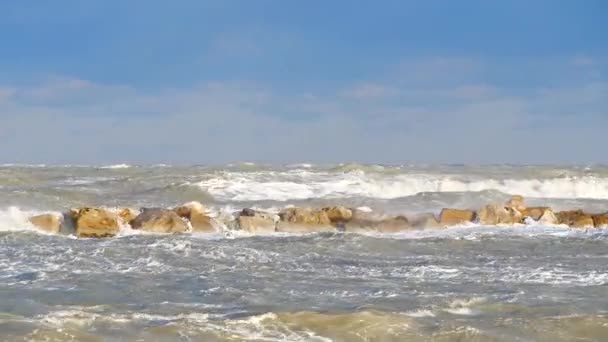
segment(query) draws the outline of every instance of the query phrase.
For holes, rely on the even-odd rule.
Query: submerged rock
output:
[[[332,224],[340,224],[349,221],[353,216],[352,210],[341,206],[336,206],[334,207],[327,207],[322,209],[326,214],[328,218]]]
[[[119,231],[118,215],[108,210],[100,208],[82,208],[78,209],[73,209],[69,212],[74,224],[76,235],[80,237],[111,237],[116,235]]]
[[[485,225],[510,225],[520,223],[522,222],[523,217],[521,213],[512,207],[507,207],[495,204],[489,204],[482,208],[478,213],[478,219],[480,224]]]
[[[57,234],[61,231],[61,227],[63,222],[63,216],[59,214],[51,214],[47,214],[37,215],[29,218],[29,222],[37,228],[48,233]]]
[[[276,224],[280,218],[278,216],[270,213],[255,210],[246,208],[237,214],[237,222],[238,228],[244,231],[251,233],[272,233],[276,231]]]
[[[557,212],[556,216],[560,224],[565,224],[571,227],[577,228],[581,228],[594,227],[594,221],[591,215],[586,213],[581,210],[573,210],[569,211],[565,211]]]
[[[188,226],[185,220],[180,217],[176,212],[166,209],[144,209],[142,213],[135,218],[131,223],[132,229],[138,229],[150,232],[161,233],[183,233],[188,231]]]
[[[382,220],[374,226],[374,230],[375,230],[381,233],[395,233],[413,229],[408,220],[405,216],[396,216],[398,217]]]
[[[459,225],[460,224],[474,221],[476,217],[476,213],[474,211],[468,210],[455,209],[443,208],[440,214],[439,224],[445,226]]]

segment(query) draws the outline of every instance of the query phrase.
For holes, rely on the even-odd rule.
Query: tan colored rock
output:
[[[594,226],[597,228],[608,228],[608,213],[604,214],[602,214],[594,215],[592,217],[594,222]]]
[[[536,221],[547,224],[559,224],[559,221],[552,209],[548,207],[529,207],[531,208],[526,208],[521,211],[524,220],[528,217]]]
[[[98,238],[103,237],[111,237],[116,235],[119,231],[118,215],[108,210],[100,208],[82,208],[70,210],[70,214],[74,224],[76,235],[80,237],[94,237]]]
[[[121,210],[120,210],[118,214],[119,219],[125,224],[130,224],[130,222],[136,218],[140,213],[140,212],[134,209],[130,208],[125,208]]]
[[[29,219],[29,222],[37,228],[45,232],[53,234],[57,234],[60,232],[63,221],[63,216],[56,214],[44,214],[40,215],[34,216]]]
[[[594,221],[592,216],[586,213],[581,210],[572,210],[570,211],[565,211],[557,212],[556,216],[560,224],[565,224],[571,227],[578,228],[594,227]]]
[[[216,232],[216,228],[217,224],[214,219],[207,215],[207,211],[205,207],[199,202],[194,201],[186,203],[181,206],[174,209],[173,210],[177,215],[188,220],[190,222],[193,232],[202,233],[212,233]]]
[[[418,228],[427,229],[440,229],[445,228],[445,225],[441,224],[435,217],[434,215],[430,214],[419,217],[413,225]]]
[[[272,233],[276,231],[276,224],[278,220],[278,216],[270,213],[258,211],[250,209],[244,209],[237,215],[237,222],[239,229],[251,233],[255,234],[266,233]]]
[[[485,225],[512,225],[510,224],[522,223],[523,217],[520,212],[515,209],[511,207],[507,207],[495,204],[489,204],[482,208],[478,213],[478,219],[480,224]]]
[[[470,222],[474,221],[476,216],[476,212],[469,210],[453,209],[443,208],[440,214],[439,224],[446,226],[458,225],[463,223]]]
[[[331,221],[326,211],[322,210],[316,210],[308,208],[288,208],[283,210],[279,213],[280,221],[285,222],[308,225],[330,225]]]
[[[353,217],[353,211],[347,208],[339,206],[333,207],[326,207],[321,210],[325,212],[331,223],[338,224],[346,222]]]
[[[505,204],[506,207],[509,207],[521,212],[522,210],[526,209],[525,202],[523,196],[519,195],[513,195]]]
[[[150,232],[161,233],[183,233],[188,231],[188,226],[185,220],[173,211],[165,209],[144,209],[142,213],[135,218],[131,223],[132,229],[138,229]]]

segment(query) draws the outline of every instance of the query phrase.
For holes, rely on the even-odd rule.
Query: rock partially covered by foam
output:
[[[394,233],[413,229],[409,221],[405,216],[399,216],[391,218],[385,218],[377,217],[368,212],[359,210],[354,210],[351,219],[343,225],[344,231],[354,233],[368,233],[372,232],[387,233]]]
[[[161,233],[186,233],[189,229],[187,222],[176,213],[173,210],[154,208],[152,209],[144,209],[142,213],[135,218],[131,223],[132,228],[150,232]]]
[[[522,222],[523,218],[522,214],[519,211],[512,207],[506,207],[501,205],[495,204],[489,204],[480,209],[478,213],[478,219],[480,224],[485,225],[510,225],[520,223]]]
[[[118,216],[119,218],[123,224],[130,224],[130,222],[136,218],[140,213],[139,211],[131,208],[123,208],[123,209],[119,211]]]
[[[535,221],[546,224],[558,224],[560,223],[554,212],[551,208],[547,207],[529,207],[531,208],[526,208],[521,211],[521,213],[524,219],[529,218],[533,219]]]
[[[595,226],[593,218],[590,214],[588,214],[581,210],[573,210],[569,211],[565,211],[557,212],[556,216],[560,224],[565,224],[571,227],[578,228],[587,228]]]
[[[247,232],[255,234],[262,233],[272,233],[276,231],[276,227],[279,217],[271,213],[246,208],[237,214],[236,222],[239,229]]]
[[[29,218],[29,222],[37,228],[45,232],[52,234],[57,234],[61,231],[61,227],[63,223],[63,215],[57,214],[48,213],[48,214],[37,215]]]
[[[211,217],[207,215],[207,210],[200,202],[193,201],[184,204],[178,207],[173,210],[177,215],[188,220],[190,222],[193,232],[202,233],[212,233],[216,232],[216,228],[217,224]]]
[[[77,237],[94,237],[98,238],[103,237],[114,237],[119,231],[118,215],[115,213],[103,208],[80,208],[70,210],[70,215],[73,221]]]
[[[439,224],[446,226],[450,226],[457,225],[474,221],[476,217],[476,213],[471,210],[465,210],[457,209],[443,208],[440,214]]]

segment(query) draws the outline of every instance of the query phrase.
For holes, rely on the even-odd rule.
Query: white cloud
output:
[[[122,162],[143,163],[201,163],[249,160],[288,162],[304,160],[326,162],[334,161],[393,162],[413,161],[430,162],[608,162],[602,150],[605,143],[601,139],[608,124],[608,111],[605,94],[608,87],[607,82],[560,84],[524,90],[505,88],[490,83],[472,82],[468,74],[454,78],[464,63],[436,62],[451,82],[439,82],[433,86],[426,80],[413,84],[388,77],[383,81],[368,82],[363,80],[350,86],[323,93],[310,90],[298,94],[250,82],[213,82],[190,87],[147,90],[122,85],[102,84],[80,79],[56,78],[31,86],[0,86],[0,162],[84,163]],[[475,67],[468,72],[479,73]]]

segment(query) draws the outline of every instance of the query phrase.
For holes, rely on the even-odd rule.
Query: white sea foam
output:
[[[426,192],[474,192],[493,190],[509,194],[520,194],[527,197],[538,198],[575,198],[608,199],[608,178],[603,178],[591,176],[536,179],[466,179],[466,177],[449,176],[434,174],[401,174],[395,175],[367,173],[359,170],[348,172],[314,172],[307,170],[293,170],[286,172],[226,172],[194,184],[209,192],[214,197],[221,200],[252,201],[267,200],[283,201],[316,198],[334,198],[357,197],[388,199],[410,196]]]
[[[109,165],[99,167],[102,169],[125,169],[130,168],[133,166],[126,164],[113,164],[115,165]]]

